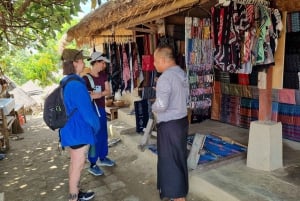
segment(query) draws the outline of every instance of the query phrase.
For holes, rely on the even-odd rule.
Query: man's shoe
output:
[[[107,157],[102,160],[99,160],[99,161],[98,165],[101,166],[106,166],[110,167],[115,165],[115,161],[112,160]]]
[[[96,165],[93,166],[88,169],[88,172],[94,175],[95,176],[100,176],[104,174],[104,172]]]
[[[93,192],[87,192],[79,191],[78,196],[78,201],[87,201],[92,199],[93,197],[94,199],[95,193]]]

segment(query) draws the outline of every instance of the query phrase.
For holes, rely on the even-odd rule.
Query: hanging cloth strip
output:
[[[134,86],[133,71],[133,61],[132,48],[131,43],[128,43],[129,49],[129,58],[130,74],[130,92],[133,92]]]
[[[122,50],[123,66],[123,76],[124,86],[124,90],[127,90],[128,82],[130,79],[130,69],[128,60],[125,48],[125,45],[122,46]]]

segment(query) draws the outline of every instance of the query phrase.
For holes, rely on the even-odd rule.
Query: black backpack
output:
[[[75,107],[68,117],[65,107],[63,95],[63,89],[69,81],[76,80],[80,81],[78,77],[71,77],[62,83],[62,81],[59,86],[50,93],[45,100],[44,104],[43,117],[44,121],[49,128],[53,130],[64,127],[68,120],[74,113],[77,109]]]

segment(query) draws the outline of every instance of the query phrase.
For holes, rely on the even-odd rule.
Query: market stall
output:
[[[100,44],[93,45],[96,37],[100,38],[101,34],[110,32],[113,37],[119,28],[129,30],[133,33],[129,43],[123,42],[118,46],[116,42],[103,45],[104,49],[113,59],[116,54],[117,61],[112,65],[119,64],[118,68],[111,66],[110,71],[114,85],[114,91],[132,91],[138,88],[141,100],[134,103],[136,113],[137,131],[142,133],[152,115],[148,108],[155,96],[154,87],[157,74],[153,65],[153,51],[159,44],[168,44],[173,47],[177,56],[177,62],[188,73],[190,85],[190,101],[189,105],[190,123],[198,123],[206,119],[211,119],[249,129],[252,122],[258,120],[264,122],[270,121],[282,123],[282,137],[294,141],[299,141],[299,135],[297,127],[297,116],[298,112],[297,97],[299,81],[297,68],[292,67],[291,62],[297,66],[298,58],[295,54],[297,33],[286,34],[286,28],[297,31],[297,27],[290,27],[298,22],[297,14],[285,12],[299,10],[299,2],[293,1],[289,2],[283,1],[253,0],[195,1],[170,0],[150,2],[138,0],[121,4],[110,2],[97,9],[68,31],[67,41],[75,39],[78,45],[89,44],[94,47]],[[105,21],[100,24],[96,23],[99,18]],[[291,48],[285,46],[289,44],[295,45]]]

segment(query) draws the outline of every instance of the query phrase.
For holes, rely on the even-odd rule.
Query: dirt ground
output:
[[[67,200],[68,190],[68,171],[69,159],[67,151],[61,152],[58,147],[58,142],[57,133],[50,131],[44,124],[41,116],[27,116],[27,123],[23,126],[25,133],[19,135],[22,139],[18,140],[12,137],[10,141],[11,148],[6,154],[6,158],[0,161],[0,194],[4,193],[5,201],[54,201]],[[104,167],[105,176],[95,177],[91,175],[84,168],[81,181],[81,187],[86,190],[93,190],[96,194],[95,201],[156,201],[160,200],[156,188],[156,168],[147,165],[147,161],[142,152],[135,151],[122,142],[110,148],[110,157],[116,161],[117,165],[114,167]],[[207,199],[201,198],[197,198],[189,193],[188,201],[202,201]],[[88,167],[88,163],[86,163],[86,168]]]

